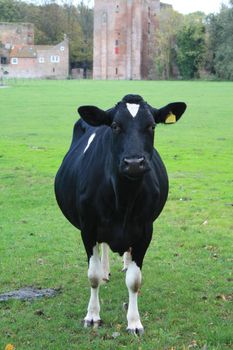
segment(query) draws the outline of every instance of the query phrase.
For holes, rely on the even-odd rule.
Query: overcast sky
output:
[[[181,13],[185,14],[197,11],[201,11],[206,13],[207,14],[215,12],[219,12],[222,3],[228,4],[228,0],[162,0],[161,2],[172,4],[174,9],[175,10]],[[95,0],[85,0],[85,2],[91,4],[89,5],[93,5],[94,1]]]
[[[191,12],[200,11],[205,12],[206,14],[214,12],[219,12],[222,3],[228,4],[228,0],[166,0],[163,2],[167,3],[172,4],[174,9],[175,10],[182,13],[186,14]]]

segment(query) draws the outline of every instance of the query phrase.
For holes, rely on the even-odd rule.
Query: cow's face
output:
[[[114,166],[121,176],[124,176],[130,179],[137,179],[142,177],[144,173],[150,170],[150,161],[153,153],[154,135],[155,126],[159,123],[172,123],[178,120],[186,109],[186,105],[181,102],[170,104],[160,109],[156,109],[147,104],[139,95],[127,95],[113,108],[105,112],[94,106],[83,106],[78,109],[80,115],[87,123],[93,126],[107,125],[111,128],[112,140],[112,150]]]

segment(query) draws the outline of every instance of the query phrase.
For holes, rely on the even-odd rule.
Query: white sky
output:
[[[174,10],[175,10],[181,13],[186,14],[191,12],[200,11],[204,12],[207,14],[214,12],[219,12],[222,3],[228,4],[228,0],[165,0],[161,2],[163,2],[168,3],[173,5]]]
[[[222,3],[228,4],[228,0],[162,0],[161,2],[167,3],[172,5],[174,9],[175,10],[181,13],[185,14],[198,11],[201,11],[207,14],[219,12]],[[87,3],[88,3],[93,6],[94,0],[83,0]]]
[[[161,0],[161,2],[167,3],[172,5],[174,10],[175,10],[181,13],[185,14],[193,12],[200,11],[204,12],[206,14],[219,12],[220,8],[221,8],[221,4],[228,4],[230,0]],[[66,1],[71,3],[76,4],[81,2],[81,0],[55,0],[56,2],[61,3],[66,2]],[[84,0],[85,3],[91,5],[89,6],[93,6],[94,2],[94,0]],[[33,3],[44,2],[44,0],[26,0]]]

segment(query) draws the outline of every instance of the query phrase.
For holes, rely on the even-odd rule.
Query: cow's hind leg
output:
[[[87,314],[84,320],[84,326],[87,327],[92,326],[97,327],[102,324],[101,323],[100,312],[99,291],[99,287],[101,282],[103,278],[103,271],[102,266],[99,255],[99,250],[98,243],[93,249],[93,253],[90,258],[89,260],[88,277],[90,282],[91,288],[91,293],[87,311]]]
[[[131,261],[131,253],[129,249],[128,251],[124,253],[123,258],[123,265],[122,272],[126,272],[128,268],[129,264]]]
[[[109,255],[109,248],[108,244],[104,243],[102,243],[102,252],[101,261],[103,272],[103,279],[105,282],[109,282],[110,272]]]

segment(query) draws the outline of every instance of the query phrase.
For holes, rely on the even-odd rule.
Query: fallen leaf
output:
[[[217,301],[218,300],[222,300],[226,302],[227,301],[231,301],[233,299],[233,295],[228,295],[220,294],[216,296]]]
[[[41,265],[45,265],[45,262],[43,258],[39,258],[38,260],[37,258],[37,264]]]
[[[196,348],[197,347],[197,343],[196,340],[193,340],[189,346],[188,345],[188,349]]]
[[[222,294],[218,295],[216,297],[217,300],[221,300],[226,301],[226,297]]]
[[[120,333],[119,332],[115,332],[112,334],[112,338],[115,339],[120,336]]]
[[[33,313],[38,316],[43,316],[44,315],[44,311],[40,309],[37,310]]]
[[[5,350],[14,350],[15,349],[14,345],[11,344],[7,344],[5,348]]]
[[[206,344],[205,344],[201,350],[208,350],[208,348]]]

